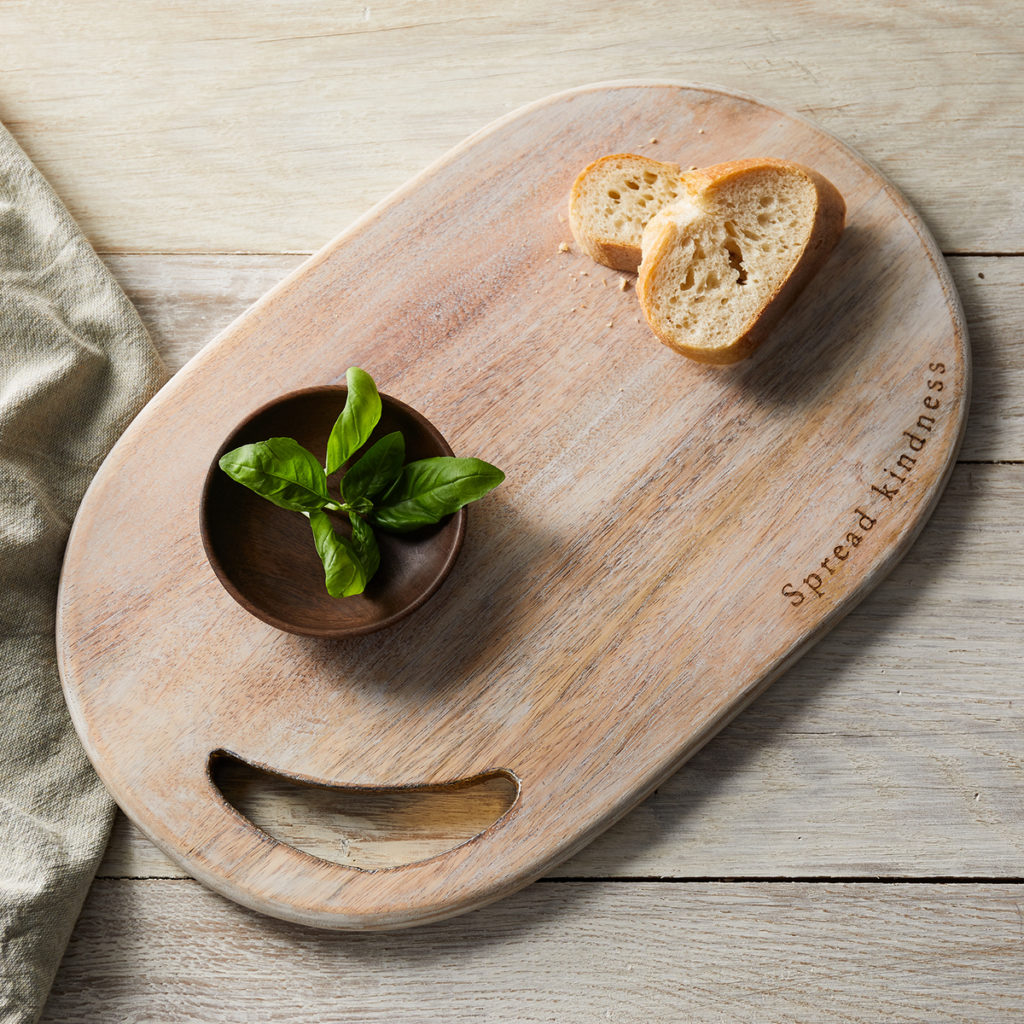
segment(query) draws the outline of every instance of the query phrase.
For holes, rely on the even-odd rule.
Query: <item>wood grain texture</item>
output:
[[[141,314],[171,372],[178,370],[220,331],[305,260],[302,255],[135,255],[106,255],[105,260]],[[963,305],[972,351],[973,381],[969,422],[959,457],[964,460],[1024,460],[1024,290],[1020,259],[1012,257],[973,257],[952,256],[945,258]]]
[[[1024,1011],[1019,979],[1024,963],[1021,888],[1013,885],[592,884],[544,883],[468,917],[396,935],[335,935],[261,919],[188,882],[100,883],[94,889],[57,978],[43,1021],[52,1024],[90,1024],[110,1020],[158,1020],[166,1024],[206,1024],[218,1020],[250,1020],[278,1024],[448,1021],[590,1024],[595,1021],[650,1022],[910,1022],[1009,1024]]]
[[[0,61],[4,82],[0,118],[23,144],[93,239],[104,251],[312,250],[466,136],[508,110],[563,88],[632,75],[714,84],[764,97],[807,114],[870,158],[910,197],[947,251],[1024,251],[1024,210],[1019,201],[1022,104],[1022,24],[1016,4],[994,0],[956,4],[930,0],[896,4],[873,0],[839,12],[831,2],[751,4],[743,0],[693,0],[684,12],[651,4],[640,17],[631,7],[583,0],[522,0],[495,11],[472,2],[339,4],[324,0],[253,5],[240,0],[185,4],[96,0],[86,4],[5,3],[0,18]],[[688,163],[685,145],[663,157]]]
[[[96,767],[128,813],[197,877],[251,906],[299,921],[339,927],[385,927],[432,920],[508,893],[579,848],[664,778],[840,617],[910,544],[945,481],[961,433],[969,368],[959,310],[934,249],[898,196],[849,151],[805,122],[722,92],[626,85],[573,92],[532,106],[474,138],[322,252],[186,367],[133,424],[97,477],[74,529],[63,574],[59,627],[61,666],[73,716]],[[432,605],[428,634],[410,618],[382,641],[327,648],[280,636],[231,607],[196,549],[194,491],[238,415],[289,389],[338,379],[352,363],[370,367],[391,393],[415,392],[458,449],[479,452],[510,470],[504,506],[482,511],[468,571]],[[716,163],[716,153],[775,152],[817,168],[842,190],[850,225],[814,293],[741,371],[723,376],[653,348],[629,323],[629,297],[608,286],[616,278],[560,249],[560,216],[574,172],[599,153],[631,148],[656,130],[666,142],[693,137],[697,123],[715,124],[699,162]],[[516,803],[492,828],[432,861],[358,873],[276,843],[227,808],[204,773],[208,756],[220,748],[294,776],[356,787],[438,785],[502,770],[520,782]],[[390,275],[361,273],[379,251],[395,254]],[[118,480],[143,478],[160,466],[126,505]],[[153,532],[168,541],[158,565],[151,556]]]
[[[1019,511],[1024,504],[1024,466],[960,466],[915,547],[876,591],[649,799],[551,874],[561,877],[774,878],[799,877],[1020,877],[1024,848],[1024,678],[1020,664],[1024,567],[1019,542]],[[497,818],[508,802],[499,785],[433,797],[338,797],[290,792],[266,783],[246,785],[236,803],[268,831],[302,848],[366,865],[409,860],[452,847]],[[121,816],[100,876],[184,877],[184,873]]]

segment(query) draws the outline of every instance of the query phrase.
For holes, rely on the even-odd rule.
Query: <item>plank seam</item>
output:
[[[731,884],[740,885],[763,884],[924,885],[979,885],[983,884],[1024,885],[1024,877],[939,875],[933,876],[885,876],[865,875],[847,876],[837,875],[715,876],[684,876],[636,875],[632,876],[547,876],[539,879],[533,884],[680,884],[685,885],[708,884]],[[158,875],[139,876],[129,875],[96,876],[94,882],[134,882],[163,881],[202,884],[188,876],[174,875],[170,876]]]
[[[1024,877],[935,875],[931,876],[877,876],[873,875],[837,876],[826,875],[760,876],[694,876],[678,877],[653,875],[649,876],[596,877],[581,876],[545,877],[537,880],[537,884],[588,883],[653,884],[735,884],[739,885],[758,884],[834,884],[949,885],[990,884],[1024,885]]]
[[[958,459],[956,464],[967,466],[983,466],[987,465],[1000,466],[1019,466],[1024,465],[1024,460],[1016,459]]]

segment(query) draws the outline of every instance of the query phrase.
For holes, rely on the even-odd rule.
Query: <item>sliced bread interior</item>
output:
[[[652,215],[684,194],[681,169],[677,164],[660,162],[647,157],[633,154],[612,154],[599,159],[583,170],[573,185],[570,201],[570,225],[579,246],[595,261],[619,270],[635,272],[640,264],[642,232]]]
[[[637,292],[648,323],[662,342],[693,359],[710,363],[733,363],[751,354],[825,260],[841,235],[845,218],[845,203],[836,188],[818,173],[792,162],[757,158],[716,165],[687,175],[685,195],[650,218],[642,237],[643,258],[637,280]]]

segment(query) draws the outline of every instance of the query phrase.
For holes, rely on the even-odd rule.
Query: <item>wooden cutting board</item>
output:
[[[712,89],[635,82],[603,84],[560,94],[513,113],[473,136],[369,213],[291,275],[191,361],[138,417],[101,468],[81,508],[67,551],[59,603],[59,663],[72,716],[94,765],[127,815],[196,878],[245,905],[291,920],[338,928],[388,928],[436,920],[512,892],[576,851],[642,799],[843,616],[904,554],[935,504],[954,462],[968,403],[969,353],[960,307],[941,257],[920,220],[886,180],[842,144],[806,121],[751,100]],[[281,633],[241,610],[216,581],[200,542],[198,504],[206,472],[222,441],[246,414],[290,389],[341,381],[349,364],[367,368],[383,390],[427,414],[459,454],[482,457],[507,471],[507,483],[470,511],[467,543],[451,577],[427,604],[394,628],[352,641],[324,641]],[[825,268],[753,359],[730,368],[703,367],[668,351],[642,325],[632,284],[567,247],[566,195],[577,172],[598,155],[636,151],[689,166],[763,154],[797,160],[824,172],[847,199],[849,227]],[[473,839],[433,859],[371,871],[330,863],[273,840],[228,805],[210,779],[211,755],[219,751],[310,783],[351,787],[435,786],[504,773],[519,789],[510,811]]]

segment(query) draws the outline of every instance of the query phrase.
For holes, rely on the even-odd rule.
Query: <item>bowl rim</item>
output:
[[[258,619],[284,632],[325,639],[338,639],[367,635],[392,625],[416,611],[435,593],[450,573],[461,551],[466,531],[467,509],[463,507],[451,515],[449,522],[455,523],[455,534],[450,543],[447,556],[430,581],[411,602],[386,617],[350,627],[320,627],[299,625],[281,618],[252,601],[237,588],[216,553],[210,534],[207,511],[210,490],[219,470],[219,459],[227,450],[232,438],[261,415],[278,405],[299,398],[330,393],[347,394],[349,388],[344,384],[328,384],[303,387],[282,393],[249,412],[230,429],[218,446],[205,476],[199,502],[200,535],[204,551],[215,576],[227,593],[244,609]],[[379,392],[383,405],[392,407],[415,421],[446,455],[454,456],[453,450],[439,430],[425,415],[406,403],[383,392]]]

